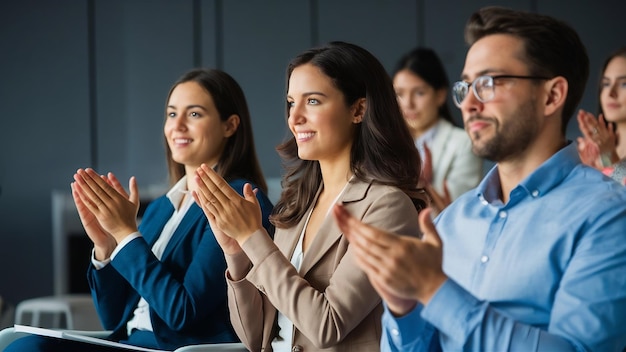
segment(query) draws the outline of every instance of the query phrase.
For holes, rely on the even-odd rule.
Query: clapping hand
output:
[[[419,215],[420,227],[424,234],[422,239],[414,237],[395,235],[363,223],[349,214],[342,205],[334,205],[333,212],[338,225],[353,247],[357,262],[360,267],[367,275],[373,286],[385,301],[394,315],[403,315],[407,313],[419,302],[426,304],[447,278],[442,268],[443,245],[430,218],[431,209],[422,210]]]
[[[83,225],[95,245],[104,248],[110,248],[115,240],[115,245],[123,240],[127,236],[138,230],[136,221],[139,205],[139,196],[135,178],[131,176],[129,183],[130,195],[125,191],[115,176],[110,172],[106,177],[97,174],[92,168],[78,170],[74,176],[75,181],[72,185],[72,193]]]
[[[262,228],[261,209],[256,196],[256,191],[252,189],[251,184],[245,183],[243,191],[244,197],[242,197],[219,175],[212,169],[204,164],[196,170],[195,181],[198,187],[192,194],[195,200],[202,208],[219,243],[226,254],[233,254],[241,251],[240,246],[256,231]]]

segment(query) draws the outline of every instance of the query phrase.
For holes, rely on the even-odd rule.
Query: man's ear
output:
[[[353,117],[352,122],[355,124],[361,123],[363,119],[365,112],[367,108],[367,103],[366,98],[359,98],[353,105]]]
[[[222,123],[223,128],[225,137],[231,137],[237,130],[240,123],[240,119],[238,115],[234,114],[228,117],[228,119]]]
[[[559,110],[564,106],[568,91],[568,83],[566,79],[561,76],[557,76],[547,81],[544,86],[546,91],[546,98],[544,102],[544,115],[548,116],[552,115]]]

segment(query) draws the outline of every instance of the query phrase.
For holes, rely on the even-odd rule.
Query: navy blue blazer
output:
[[[87,275],[95,305],[104,328],[113,331],[110,338],[117,341],[127,338],[126,324],[132,318],[134,309],[142,296],[149,303],[152,325],[159,347],[165,349],[173,349],[190,344],[234,342],[238,340],[232,328],[229,318],[225,277],[226,265],[223,253],[212,232],[207,219],[198,205],[193,203],[169,242],[160,261],[156,258],[151,249],[175,209],[165,194],[151,202],[146,210],[139,227],[142,237],[132,240],[117,254],[110,264],[99,270],[90,265]],[[262,210],[263,226],[273,235],[273,228],[268,219],[273,207],[266,195],[259,190],[257,194]],[[238,179],[228,183],[241,194],[246,180]]]

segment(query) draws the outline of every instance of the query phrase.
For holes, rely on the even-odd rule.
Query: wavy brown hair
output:
[[[351,106],[359,99],[366,98],[366,109],[361,123],[357,124],[351,151],[350,168],[356,178],[366,182],[371,182],[398,187],[410,197],[418,211],[426,206],[426,197],[423,191],[417,188],[421,167],[420,157],[399,108],[391,79],[379,61],[368,51],[358,46],[343,42],[332,42],[324,46],[308,50],[294,58],[288,65],[286,79],[286,88],[288,92],[290,76],[295,68],[305,64],[311,64],[320,69],[323,74],[330,78],[335,87],[343,93],[346,106]],[[312,203],[322,180],[319,162],[315,160],[303,160],[298,157],[298,149],[294,136],[276,147],[282,159],[285,170],[282,181],[283,191],[270,219],[277,228],[291,227],[298,223]]]
[[[529,75],[551,77],[562,76],[568,81],[568,90],[563,109],[561,129],[564,135],[568,123],[582,97],[589,74],[589,59],[585,48],[580,38],[574,29],[566,23],[549,16],[533,13],[513,10],[501,7],[491,6],[480,9],[471,16],[467,23],[465,30],[465,39],[467,44],[471,45],[485,36],[496,34],[506,34],[514,36],[522,40],[524,44],[524,48],[522,60],[528,63]]]
[[[250,115],[245,96],[240,86],[229,74],[217,69],[194,69],[186,73],[175,82],[168,93],[167,103],[175,87],[182,83],[193,81],[199,84],[211,96],[220,117],[221,121],[225,121],[234,114],[239,116],[240,123],[235,133],[229,138],[216,166],[216,171],[228,181],[238,178],[245,179],[253,183],[266,194],[267,192],[267,185],[260,166],[255,149]],[[170,186],[173,185],[185,175],[184,165],[173,160],[171,151],[165,142]]]

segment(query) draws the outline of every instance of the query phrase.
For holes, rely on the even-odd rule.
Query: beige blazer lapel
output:
[[[304,227],[306,216],[305,218],[296,225],[294,231],[285,231],[287,232],[279,231],[276,232],[275,244],[283,255],[290,261],[294,251],[297,243]]]
[[[314,205],[312,203],[311,205],[305,214],[295,227],[295,228],[284,231],[278,230],[276,233],[275,244],[283,254],[290,262],[293,255],[296,246],[298,242],[303,230],[309,213],[311,209]],[[315,201],[323,188],[320,186],[314,198]]]
[[[304,254],[299,272],[300,276],[304,277],[313,266],[318,263],[333,245],[337,241],[341,238],[342,234],[336,224],[331,212],[329,212],[309,248]],[[365,210],[358,206],[358,202],[364,199],[370,184],[354,179],[349,182],[339,201],[357,218],[361,218]],[[306,219],[299,224],[298,236],[301,232]],[[293,254],[293,247],[291,252]]]

